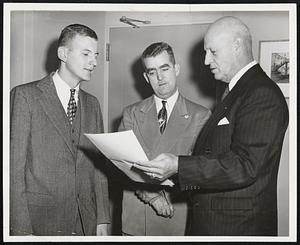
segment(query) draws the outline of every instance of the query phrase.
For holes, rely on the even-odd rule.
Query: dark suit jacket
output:
[[[201,132],[196,142],[193,157],[179,156],[179,181],[181,190],[191,190],[192,210],[190,235],[277,235],[277,176],[283,140],[288,123],[288,110],[286,102],[279,88],[262,70],[259,65],[255,65],[245,73],[227,96],[216,108],[210,119]],[[217,125],[225,116],[229,124]]]
[[[160,132],[157,118],[157,114],[154,97],[152,96],[144,100],[129,106],[124,109],[123,117],[119,129],[119,131],[132,129],[145,152],[148,158],[152,159],[163,152],[167,152],[175,154],[191,154],[195,142],[198,134],[212,113],[202,106],[194,103],[188,100],[179,94],[178,98],[174,106],[163,135]],[[157,185],[143,186],[136,184],[132,184],[129,188],[125,188],[123,196],[122,231],[128,234],[135,235],[184,235],[185,231],[187,212],[186,197],[180,191],[175,188],[165,190],[175,210],[175,215],[171,218],[167,218],[157,215],[153,209],[147,204],[145,204],[135,196],[134,191],[138,188],[153,191],[157,191],[163,188]]]
[[[57,95],[51,75],[42,80],[18,86],[11,91],[10,165],[10,227],[11,235],[23,235],[29,233],[36,235],[70,235],[74,227],[78,209],[83,221],[83,227],[86,235],[96,235],[96,224],[109,223],[109,209],[107,183],[107,179],[100,169],[103,164],[98,153],[92,144],[83,134],[88,133],[103,133],[102,118],[99,103],[95,97],[81,90],[79,94],[81,113],[81,123],[79,143],[77,152],[72,145],[70,130],[66,114]]]

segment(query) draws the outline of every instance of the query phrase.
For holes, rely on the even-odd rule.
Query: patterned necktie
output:
[[[167,101],[162,100],[162,107],[158,114],[158,119],[160,130],[160,132],[162,135],[166,127],[167,121],[167,116],[166,103]]]
[[[229,86],[227,85],[225,90],[221,98],[221,101],[223,101],[225,97],[226,97],[229,92]]]
[[[67,116],[70,124],[72,124],[73,120],[74,120],[77,108],[77,107],[74,95],[75,95],[75,89],[70,89],[70,99],[68,103],[67,112]]]

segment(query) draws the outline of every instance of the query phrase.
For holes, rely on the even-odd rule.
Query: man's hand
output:
[[[154,199],[155,200],[149,203],[150,205],[154,210],[158,216],[167,217],[171,218],[174,214],[174,210],[172,204],[168,202],[168,201],[165,197],[160,195],[159,197]]]
[[[178,172],[178,156],[168,153],[159,154],[156,158],[151,161],[143,162],[138,162],[134,164],[134,167],[139,169],[143,171],[152,178],[158,179],[158,180],[162,181],[175,174]]]
[[[108,234],[108,225],[106,224],[98,224],[96,228],[96,236],[107,236]]]
[[[159,192],[151,192],[143,190],[136,190],[135,193],[138,198],[145,203],[149,203],[150,200],[157,197],[161,195]]]

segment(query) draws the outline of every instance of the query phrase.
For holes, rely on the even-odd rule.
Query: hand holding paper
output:
[[[151,178],[146,174],[142,171],[134,167],[137,162],[147,162],[148,159],[132,130],[128,131],[118,132],[113,133],[97,134],[85,134],[92,143],[110,160],[132,180],[138,182],[143,182],[155,184],[168,185],[172,186],[175,184],[169,180],[162,182]]]
[[[161,154],[151,161],[138,162],[134,164],[134,168],[135,167],[145,172],[146,174],[154,176],[157,179],[161,181],[164,180],[178,172],[178,157],[172,154],[168,153],[164,153],[162,154]]]

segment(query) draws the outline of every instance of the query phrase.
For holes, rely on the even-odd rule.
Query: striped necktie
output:
[[[160,132],[162,135],[166,127],[167,121],[167,117],[166,102],[168,101],[162,100],[162,107],[158,114],[158,119],[160,130]]]

